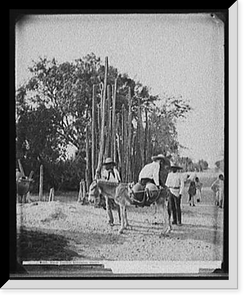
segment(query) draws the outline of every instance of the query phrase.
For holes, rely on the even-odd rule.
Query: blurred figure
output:
[[[199,202],[201,201],[201,190],[203,185],[200,181],[198,177],[195,178],[196,194],[196,201]]]
[[[195,206],[195,202],[196,188],[195,181],[193,180],[191,181],[190,182],[190,183],[188,191],[189,198],[188,202],[189,200],[189,205]]]
[[[215,195],[215,204],[221,208],[224,206],[224,178],[223,174],[220,174],[218,178],[215,180],[211,186],[211,189],[214,191]]]

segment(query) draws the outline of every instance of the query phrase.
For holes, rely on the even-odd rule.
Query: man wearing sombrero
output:
[[[121,180],[120,175],[116,167],[116,163],[109,157],[107,157],[103,163],[102,166],[101,173],[100,175],[101,179],[113,182],[119,183]],[[107,199],[109,200],[106,203],[107,207],[106,208],[108,214],[109,222],[110,225],[113,226],[114,220],[111,205],[111,199]],[[119,207],[118,205],[118,209],[119,211]],[[120,216],[120,211],[119,214]]]
[[[153,162],[148,164],[143,167],[139,174],[139,183],[143,185],[145,185],[150,182],[151,183],[153,183],[158,186],[163,186],[164,184],[163,180],[160,177],[160,172],[163,166],[170,166],[170,162],[163,154],[159,154],[156,156],[152,156],[152,160]]]
[[[182,225],[181,214],[181,199],[184,186],[184,182],[182,176],[177,171],[181,169],[183,169],[175,164],[172,164],[170,168],[172,172],[168,174],[168,176],[165,184],[169,189],[170,193],[169,200],[170,213],[172,212],[173,216],[173,220],[172,224],[175,224]]]
[[[107,157],[102,165],[103,165],[104,168],[102,168],[101,173],[101,178],[103,178],[105,180],[112,181],[110,182],[115,182],[119,183],[121,181],[120,179],[120,175],[116,167],[115,168],[116,164],[110,157]]]
[[[145,165],[142,169],[139,174],[139,179],[137,183],[133,186],[132,190],[135,200],[140,202],[142,206],[143,205],[150,205],[158,195],[158,188],[164,186],[165,182],[165,171],[167,177],[168,171],[164,168],[170,165],[170,161],[162,154],[160,154],[152,157],[152,162]],[[147,195],[147,197],[144,196]],[[145,192],[146,189],[146,194]]]

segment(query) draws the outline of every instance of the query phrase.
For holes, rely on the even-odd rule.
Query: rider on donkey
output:
[[[158,195],[160,187],[165,187],[165,183],[168,172],[167,170],[170,166],[170,161],[162,154],[152,157],[152,162],[148,164],[143,167],[139,174],[139,180],[137,184],[133,188],[133,193],[136,200],[142,204],[142,206],[146,205],[150,205]],[[145,190],[148,193],[144,193]]]

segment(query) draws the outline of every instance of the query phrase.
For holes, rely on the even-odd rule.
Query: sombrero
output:
[[[151,159],[154,161],[158,160],[159,159],[163,160],[165,164],[166,164],[170,165],[170,161],[162,154],[157,154],[159,155],[154,156],[153,155]]]
[[[175,169],[179,170],[183,168],[179,166],[175,163],[172,163],[170,167],[171,169]]]
[[[116,165],[116,163],[111,159],[113,158],[107,157],[104,162],[103,165],[110,165],[108,164]]]

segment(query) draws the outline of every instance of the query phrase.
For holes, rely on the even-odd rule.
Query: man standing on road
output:
[[[174,164],[170,167],[171,171],[173,171],[169,173],[165,184],[169,189],[170,193],[169,200],[169,204],[168,208],[169,212],[169,217],[171,217],[171,212],[173,215],[173,220],[172,224],[175,224],[182,225],[181,214],[181,199],[184,186],[184,182],[182,177],[180,173],[178,173],[178,170],[182,169],[182,168]]]
[[[107,157],[104,162],[101,170],[101,174],[100,175],[101,179],[111,182],[120,183],[121,181],[120,175],[116,167],[116,163],[109,157]],[[112,203],[116,203],[114,201],[114,199],[108,199],[108,201],[106,201],[106,209],[108,214],[109,222],[110,225],[113,226],[114,220],[112,210]],[[119,220],[120,218],[120,209],[118,205],[118,210]]]

